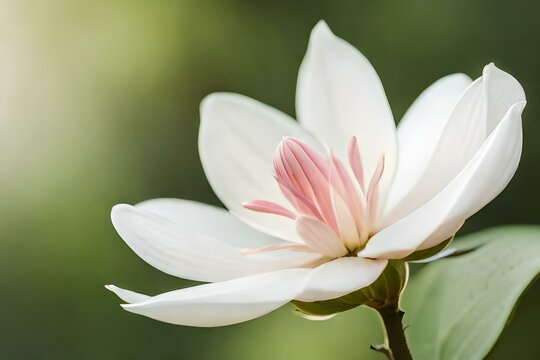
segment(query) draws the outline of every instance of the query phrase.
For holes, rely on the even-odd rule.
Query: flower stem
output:
[[[404,312],[399,310],[398,306],[387,306],[382,308],[378,308],[377,310],[381,316],[386,330],[386,335],[385,346],[377,348],[372,346],[372,348],[378,351],[385,353],[390,360],[412,360],[412,357],[406,341],[404,330],[402,323]]]

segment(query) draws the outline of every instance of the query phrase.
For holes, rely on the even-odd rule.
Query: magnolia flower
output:
[[[106,287],[128,303],[121,306],[128,311],[169,323],[196,326],[220,326],[249,320],[264,315],[293,300],[308,302],[333,299],[370,285],[381,275],[390,259],[405,259],[415,252],[432,248],[452,237],[467,219],[498,195],[507,185],[517,168],[522,148],[521,114],[525,104],[525,94],[516,79],[491,64],[486,66],[481,77],[474,81],[462,73],[446,76],[427,88],[412,105],[396,128],[382,85],[374,69],[362,54],[345,41],[335,36],[324,22],[319,22],[312,32],[307,52],[299,71],[296,103],[298,123],[279,111],[244,96],[227,93],[211,94],[202,102],[199,152],[206,175],[214,191],[229,210],[184,200],[155,199],[132,206],[121,204],[112,209],[112,222],[123,240],[144,260],[161,271],[178,277],[210,283],[151,296],[133,292],[110,285]]]

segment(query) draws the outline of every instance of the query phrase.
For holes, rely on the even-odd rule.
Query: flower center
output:
[[[379,191],[379,183],[384,170],[384,155],[381,155],[377,166],[367,186],[365,182],[362,162],[356,138],[351,139],[348,150],[348,168],[330,152],[325,159],[303,141],[286,136],[278,146],[273,162],[276,182],[290,207],[266,200],[255,200],[242,205],[251,210],[289,218],[297,222],[297,229],[305,244],[291,243],[244,251],[243,254],[249,254],[286,248],[304,251],[309,250],[319,252],[331,257],[354,255],[364,247],[368,240],[377,214]],[[335,240],[332,235],[346,248],[345,254],[323,248],[328,247],[328,243]],[[333,235],[328,233],[328,228]]]

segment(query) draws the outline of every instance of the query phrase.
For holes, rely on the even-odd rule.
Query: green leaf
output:
[[[477,233],[456,241],[452,244],[460,251],[472,251],[463,255],[437,261],[424,267],[411,281],[404,293],[402,304],[405,311],[405,323],[409,325],[406,333],[414,359],[482,359],[489,353],[511,315],[519,298],[540,272],[540,226],[507,226]]]

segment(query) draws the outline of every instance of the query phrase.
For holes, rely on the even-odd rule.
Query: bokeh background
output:
[[[107,282],[153,294],[185,286],[189,283],[158,272],[136,256],[117,235],[109,221],[109,209],[118,202],[134,203],[154,197],[178,197],[219,204],[204,177],[197,153],[198,111],[199,101],[211,91],[231,91],[249,95],[293,115],[296,76],[312,26],[320,19],[325,19],[334,31],[364,52],[380,74],[397,120],[423,88],[445,74],[461,71],[478,78],[484,65],[492,61],[521,80],[529,101],[524,117],[525,144],[523,160],[513,182],[501,196],[467,223],[462,234],[498,224],[539,223],[540,143],[537,139],[540,129],[540,40],[539,2],[534,0],[496,1],[388,1],[259,1],[105,0],[83,1],[57,0],[0,0],[0,359],[381,359],[366,346],[383,340],[377,318],[369,309],[359,308],[326,322],[309,322],[293,315],[289,306],[247,324],[213,329],[201,329],[168,325],[125,312],[117,305],[121,301],[102,287]],[[540,287],[537,283],[529,289],[491,358],[540,359],[538,336]]]

